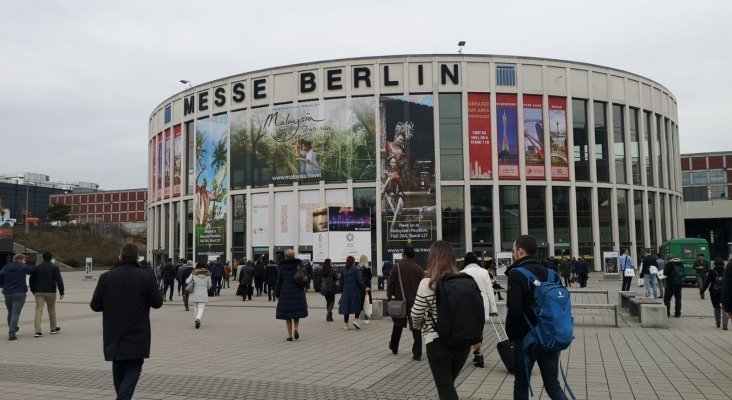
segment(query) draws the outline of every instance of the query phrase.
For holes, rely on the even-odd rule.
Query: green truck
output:
[[[681,238],[677,239],[671,239],[660,246],[659,253],[664,259],[677,258],[681,259],[684,265],[685,275],[685,282],[689,283],[696,284],[696,274],[693,265],[697,258],[698,254],[704,254],[706,260],[711,262],[709,245],[706,239],[694,238]]]

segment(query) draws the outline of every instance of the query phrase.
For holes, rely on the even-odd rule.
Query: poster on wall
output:
[[[312,232],[313,234],[312,216],[315,209],[320,208],[320,191],[317,190],[299,191],[299,215],[300,245],[303,246],[313,245],[313,241]]]
[[[163,136],[162,132],[157,135],[157,146],[156,159],[157,177],[156,196],[156,200],[161,200],[163,197]]]
[[[543,120],[542,96],[538,95],[523,95],[524,144],[526,179],[537,179],[541,180],[545,179],[545,147]]]
[[[173,196],[180,196],[181,192],[181,179],[182,157],[182,134],[180,125],[173,126],[173,137],[174,135],[173,147]]]
[[[608,278],[619,279],[618,264],[619,253],[616,251],[603,251],[603,265],[605,277]]]
[[[251,226],[252,247],[268,247],[270,243],[269,238],[269,193],[256,193],[251,196],[252,200],[252,222]]]
[[[227,154],[228,140],[228,115],[222,115],[204,118],[196,121],[195,167],[196,171],[195,182],[194,215],[196,246],[196,258],[223,256],[225,252],[227,210],[228,180],[228,158]]]
[[[436,238],[436,200],[434,182],[435,175],[434,116],[433,95],[410,95],[408,96],[384,96],[379,99],[381,168],[380,189],[384,258],[389,260],[394,253],[401,253],[405,247],[410,246],[415,249],[417,262],[425,266],[429,247]]]
[[[496,252],[496,277],[500,279],[501,278],[505,280],[506,278],[505,274],[506,270],[513,262],[512,253],[510,252]]]
[[[363,98],[333,99],[324,101],[282,105],[239,111],[231,113],[233,183],[236,187],[288,184],[293,182],[310,183],[322,180],[331,181],[374,181],[376,172],[375,131],[374,99],[370,97]]]
[[[311,217],[313,252],[313,261],[322,263],[327,258],[329,258],[328,233],[328,207],[323,207],[314,209]]]
[[[551,174],[553,180],[569,180],[567,137],[566,97],[559,97],[549,96],[549,119],[551,166]]]
[[[499,179],[519,179],[518,147],[517,110],[517,96],[514,94],[496,94],[496,101],[497,138],[498,154],[498,171]]]
[[[492,179],[492,142],[490,112],[490,94],[486,93],[468,93],[468,119],[469,141],[470,173],[471,179]]]
[[[172,153],[172,141],[170,129],[166,129],[165,132],[164,157],[163,164],[163,197],[167,199],[170,197],[171,191],[171,177],[172,167],[171,163]]]
[[[357,260],[363,255],[371,255],[371,208],[332,207],[328,207],[328,241],[329,255],[334,264],[341,264],[345,265],[345,261],[348,256],[352,256]]]
[[[295,240],[294,233],[295,204],[292,192],[277,192],[275,195],[275,222],[274,226],[275,230],[275,246],[293,246]]]
[[[150,156],[152,174],[151,191],[149,195],[150,198],[157,200],[157,190],[158,186],[157,181],[158,173],[159,175],[157,164],[157,137],[153,137],[150,143],[150,150],[151,158]]]

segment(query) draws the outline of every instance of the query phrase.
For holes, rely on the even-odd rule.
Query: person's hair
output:
[[[200,262],[196,264],[196,269],[208,269],[206,264],[202,263],[200,263]]]
[[[42,257],[44,261],[50,261],[54,258],[53,257],[52,253],[47,251],[42,254]]]
[[[724,264],[724,262],[722,258],[720,257],[716,257],[714,261],[714,265],[717,266],[723,266]]]
[[[424,277],[429,278],[429,287],[433,290],[435,290],[437,282],[440,279],[445,275],[454,275],[459,273],[455,265],[456,259],[454,248],[449,242],[442,240],[437,240],[430,246],[428,256],[427,269]]]
[[[190,260],[189,259],[186,263],[187,266],[193,266],[193,262]]]
[[[13,257],[13,261],[15,262],[19,262],[23,261],[27,259],[27,257],[23,254],[18,253]]]
[[[129,261],[136,262],[138,258],[139,253],[138,248],[136,245],[128,243],[128,244],[123,245],[120,251],[120,256],[123,261]]]
[[[474,253],[470,252],[469,252],[465,254],[464,259],[464,267],[470,264],[478,264],[479,266],[479,260],[477,256],[476,257]]]
[[[351,268],[355,263],[355,258],[352,256],[347,256],[346,260],[346,264],[345,267],[347,268]]]
[[[359,263],[360,267],[364,267],[368,266],[368,256],[364,255],[361,255],[359,261]]]
[[[287,259],[294,259],[295,257],[295,253],[293,249],[286,249],[284,252],[284,258]]]
[[[413,247],[412,247],[409,246],[404,248],[403,253],[404,257],[413,258],[415,257],[415,251]]]
[[[646,255],[650,255],[651,253],[651,249],[645,249],[645,253]]]
[[[700,253],[696,256],[699,257],[705,257],[705,254],[701,253]]]
[[[528,235],[523,235],[516,239],[514,243],[516,248],[520,248],[524,250],[528,256],[534,256],[537,251],[537,242],[532,236]]]
[[[330,258],[326,258],[324,261],[322,269],[322,275],[325,276],[330,276],[332,272],[332,262]]]

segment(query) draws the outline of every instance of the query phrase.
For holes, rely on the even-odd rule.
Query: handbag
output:
[[[644,278],[640,278],[639,276],[638,281],[638,285],[639,287],[643,287],[644,285]]]
[[[191,277],[191,281],[190,283],[186,285],[185,290],[188,293],[193,293],[193,292],[195,288],[195,282],[193,277]]]
[[[369,317],[371,316],[372,312],[372,305],[369,299],[368,293],[364,293],[364,300],[362,309],[364,314]]]
[[[649,273],[652,275],[657,275],[658,273],[658,268],[655,266],[651,265],[649,268]]]
[[[624,270],[624,276],[627,277],[635,277],[635,270],[632,268],[627,268],[625,269]]]
[[[402,300],[389,300],[387,304],[387,309],[388,313],[392,318],[401,319],[406,319],[407,317],[406,304],[401,275],[398,262],[396,266],[402,298]]]
[[[295,283],[295,285],[302,288],[306,288],[308,285],[308,280],[303,269],[300,265],[298,265],[295,274],[293,275],[293,279]]]

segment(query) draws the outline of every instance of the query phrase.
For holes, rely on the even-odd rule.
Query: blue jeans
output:
[[[650,296],[652,295],[655,298],[659,297],[658,279],[656,275],[648,274],[644,274],[644,286],[647,294]]]
[[[15,337],[18,330],[18,325],[20,314],[26,300],[26,293],[20,293],[5,295],[5,302],[7,310],[7,321],[9,329],[9,338]]]
[[[544,385],[544,389],[551,400],[566,400],[567,398],[562,390],[558,380],[559,368],[559,360],[560,352],[553,353],[541,351],[535,351],[529,354],[529,363],[527,368],[521,341],[515,341],[514,346],[515,350],[514,355],[514,400],[527,400],[529,397],[529,383],[528,378],[531,374],[534,364],[538,363]],[[528,377],[526,373],[528,368]]]

